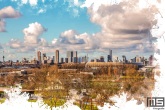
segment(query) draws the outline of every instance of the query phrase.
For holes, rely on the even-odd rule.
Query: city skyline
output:
[[[108,50],[111,49],[113,50],[113,56],[119,56],[126,55],[129,59],[137,55],[147,57],[154,53],[154,46],[153,44],[156,40],[157,36],[153,36],[151,31],[154,26],[156,26],[157,22],[155,19],[156,13],[157,15],[156,9],[158,5],[156,1],[151,2],[150,5],[146,2],[141,0],[137,1],[103,0],[105,1],[100,0],[96,1],[84,0],[85,1],[77,0],[62,1],[54,0],[10,0],[8,1],[4,0],[0,0],[0,36],[2,40],[0,40],[0,61],[4,60],[3,59],[3,51],[5,56],[5,60],[13,60],[24,57],[30,58],[33,57],[37,58],[36,54],[38,50],[43,53],[47,53],[51,56],[53,56],[55,50],[60,50],[61,55],[65,55],[65,51],[72,51],[77,50],[82,56],[86,55],[97,58],[104,55],[104,54],[108,54]],[[151,6],[151,4],[155,4],[155,6]]]
[[[8,60],[5,59],[6,56],[3,53],[2,58],[3,58],[2,62],[0,59],[1,64],[3,62],[10,62],[8,61],[18,62],[16,61],[23,62],[25,60],[29,62],[38,61],[38,65],[39,64],[47,63],[48,59],[50,61],[52,60],[54,64],[57,64],[62,62],[60,61],[67,63],[69,63],[74,62],[72,63],[89,62],[93,61],[96,62],[125,62],[126,60],[130,62],[130,61],[132,62],[131,60],[133,60],[133,62],[138,62],[140,61],[136,61],[136,58],[141,58],[147,60],[149,60],[152,55],[153,58],[154,54],[153,56],[152,54],[148,56],[138,55],[134,55],[133,57],[129,58],[129,57],[125,55],[118,56],[114,55],[113,57],[113,51],[110,49],[109,49],[106,54],[97,55],[97,57],[95,56],[90,56],[89,58],[88,53],[84,54],[79,53],[76,51],[64,51],[66,52],[61,54],[61,51],[59,50],[54,50],[54,54],[53,52],[51,55],[46,53],[46,52],[37,51],[33,57],[32,55],[30,59],[30,57],[22,56],[22,58],[18,58],[15,60],[12,59]],[[66,61],[67,59],[67,62]]]
[[[48,56],[47,53],[43,53],[40,51],[39,50],[36,54],[37,58],[31,59],[24,57],[22,59],[18,59],[15,61],[12,60],[6,61],[3,59],[3,61],[0,61],[0,63],[7,64],[9,64],[13,62],[19,63],[34,64],[40,65],[45,64],[51,64],[49,65],[55,64],[72,63],[79,63],[96,62],[115,62],[130,63],[140,65],[153,65],[153,60],[155,60],[155,57],[152,55],[151,55],[148,57],[141,56],[137,55],[130,59],[127,59],[127,56],[123,55],[120,57],[113,57],[113,52],[110,48],[109,51],[109,53],[103,56],[99,56],[98,58],[92,58],[94,57],[89,58],[88,55],[83,56],[79,56],[77,51],[66,51],[66,53],[65,57],[62,57],[59,50],[55,50],[55,52],[54,56]],[[5,56],[2,57],[5,58]]]

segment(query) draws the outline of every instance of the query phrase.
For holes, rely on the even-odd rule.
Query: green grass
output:
[[[29,99],[28,102],[36,102],[38,100],[33,100]]]
[[[5,98],[1,98],[0,100],[0,104],[4,103],[6,99]]]
[[[49,104],[47,105],[51,107],[56,107],[54,106],[59,107],[57,106],[61,106],[67,101],[61,100],[56,101],[56,104],[51,101],[52,100],[45,99],[44,102],[45,104]],[[84,104],[82,108],[80,109],[87,110],[91,110],[91,105],[89,104]],[[92,110],[98,110],[96,105],[92,104]],[[6,99],[5,98],[1,98],[3,99],[0,99],[0,104],[4,103]],[[38,100],[28,100],[28,102],[35,102]],[[74,104],[80,107],[80,104],[78,103],[76,103]]]
[[[81,105],[81,109],[84,110],[91,110],[91,104],[90,103],[88,104]],[[96,105],[92,104],[92,110],[98,110],[98,109]],[[73,103],[76,105],[80,107],[80,103]]]
[[[4,103],[6,99],[7,98],[1,98],[0,101],[0,103]],[[36,102],[38,100],[28,100],[28,102]]]
[[[56,100],[44,99],[44,101],[43,99],[44,103],[51,107],[56,107],[61,106],[67,101],[60,99],[61,100]]]
[[[85,110],[91,110],[91,105],[87,105],[82,109]],[[92,110],[98,110],[97,107],[98,106],[92,105]]]

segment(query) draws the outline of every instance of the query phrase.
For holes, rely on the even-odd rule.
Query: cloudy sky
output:
[[[36,51],[46,52],[48,55],[53,56],[56,49],[59,49],[62,57],[66,57],[66,50],[77,50],[80,56],[87,55],[88,53],[89,57],[98,58],[100,55],[107,56],[109,48],[113,50],[113,55],[121,57],[122,55],[126,55],[128,58],[132,58],[137,55],[147,57],[153,53],[154,48],[153,44],[156,38],[151,32],[152,28],[157,28],[158,21],[154,16],[158,14],[161,15],[155,3],[161,4],[161,0],[152,0],[152,4],[146,0],[0,0],[0,60],[2,60],[3,51],[7,60],[14,59],[20,59],[25,57],[30,59],[36,57]]]

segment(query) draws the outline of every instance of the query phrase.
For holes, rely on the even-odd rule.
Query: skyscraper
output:
[[[3,53],[3,62],[5,62],[4,50]]]
[[[68,63],[73,62],[72,60],[73,58],[73,51],[67,51],[67,56],[66,56],[68,59]]]
[[[83,58],[82,56],[82,61],[80,62],[86,62],[84,63],[88,62],[88,58],[89,57],[85,56]]]
[[[65,63],[68,63],[68,58],[65,58]]]
[[[43,53],[43,57],[42,55],[43,59],[43,60],[47,60],[46,53]]]
[[[149,65],[152,66],[153,66],[153,62],[154,58],[153,55],[150,55],[149,60]]]
[[[104,62],[104,57],[102,56],[100,56],[100,62]]]
[[[61,63],[64,63],[64,58],[61,58]]]
[[[41,61],[41,52],[39,51],[38,50],[37,55],[39,63],[40,65]]]
[[[44,64],[48,63],[47,62],[46,52],[45,54],[44,52],[42,57],[43,57],[42,63]]]
[[[135,61],[137,63],[141,62],[141,57],[140,57],[137,55],[136,54]]]
[[[77,51],[73,51],[73,57],[72,60],[73,58],[72,62],[77,63]]]
[[[124,55],[122,55],[123,61],[121,62],[126,63],[127,61],[126,56]]]
[[[55,57],[56,59],[55,58],[55,63],[58,64],[59,62],[59,50],[56,50],[55,55],[56,53]]]
[[[109,50],[109,55],[107,56],[107,60],[108,62],[112,62],[112,50]]]

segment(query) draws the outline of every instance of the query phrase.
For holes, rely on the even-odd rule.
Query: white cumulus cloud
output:
[[[62,33],[61,34],[59,40],[60,43],[73,44],[84,44],[85,43],[83,39],[78,37],[78,33],[76,31],[72,30],[68,30]]]
[[[21,16],[21,14],[12,7],[10,6],[6,7],[4,7],[4,8],[0,10],[0,18],[17,18]]]
[[[41,9],[37,12],[40,14],[41,13],[45,13],[47,11],[45,9]]]
[[[36,6],[38,2],[38,0],[29,0],[30,5],[32,6]]]
[[[6,44],[10,47],[10,48],[15,49],[23,47],[23,43],[17,39],[12,39],[9,41],[10,42]]]
[[[6,31],[5,26],[6,26],[5,19],[8,18],[17,18],[21,16],[21,14],[12,7],[10,6],[6,7],[5,7],[1,9],[0,10],[0,32],[5,32]]]
[[[139,49],[141,52],[141,48],[138,48],[140,44],[146,43],[146,40],[150,40],[152,36],[150,32],[150,31],[155,24],[156,26],[157,21],[155,20],[155,16],[158,12],[156,7],[153,4],[149,7],[145,7],[139,6],[139,1],[137,0],[128,1],[124,1],[115,4],[109,1],[105,0],[101,1],[102,0],[94,1],[86,0],[85,4],[84,4],[80,7],[87,7],[89,15],[90,15],[90,20],[94,23],[98,24],[101,28],[101,32],[97,33],[96,33],[94,37],[100,41],[100,43],[98,43],[99,48],[119,48],[123,49],[124,48],[128,50],[132,50]],[[149,51],[147,49],[142,49]]]
[[[69,30],[62,32],[57,40],[56,37],[54,40],[53,38],[52,45],[53,47],[57,47],[62,50],[74,50],[72,49],[77,50],[89,50],[96,49],[97,47],[97,38],[94,43],[93,40],[94,42],[94,40],[93,36],[86,33],[85,33],[80,34],[74,30]]]
[[[35,51],[36,48],[41,47],[47,47],[49,45],[47,41],[43,38],[40,38],[41,35],[45,32],[46,32],[46,30],[40,23],[36,22],[29,24],[29,27],[28,27],[24,29],[23,28],[24,37],[24,41],[21,41],[17,39],[12,39],[7,43],[7,47],[8,46],[12,49],[17,49],[18,52],[26,52]]]
[[[26,45],[31,44],[37,44],[39,41],[40,34],[41,36],[46,30],[40,23],[36,22],[34,23],[29,24],[29,27],[24,29],[23,31],[24,35],[24,43],[28,44]]]
[[[22,0],[22,4],[26,4],[28,1],[29,0]]]

